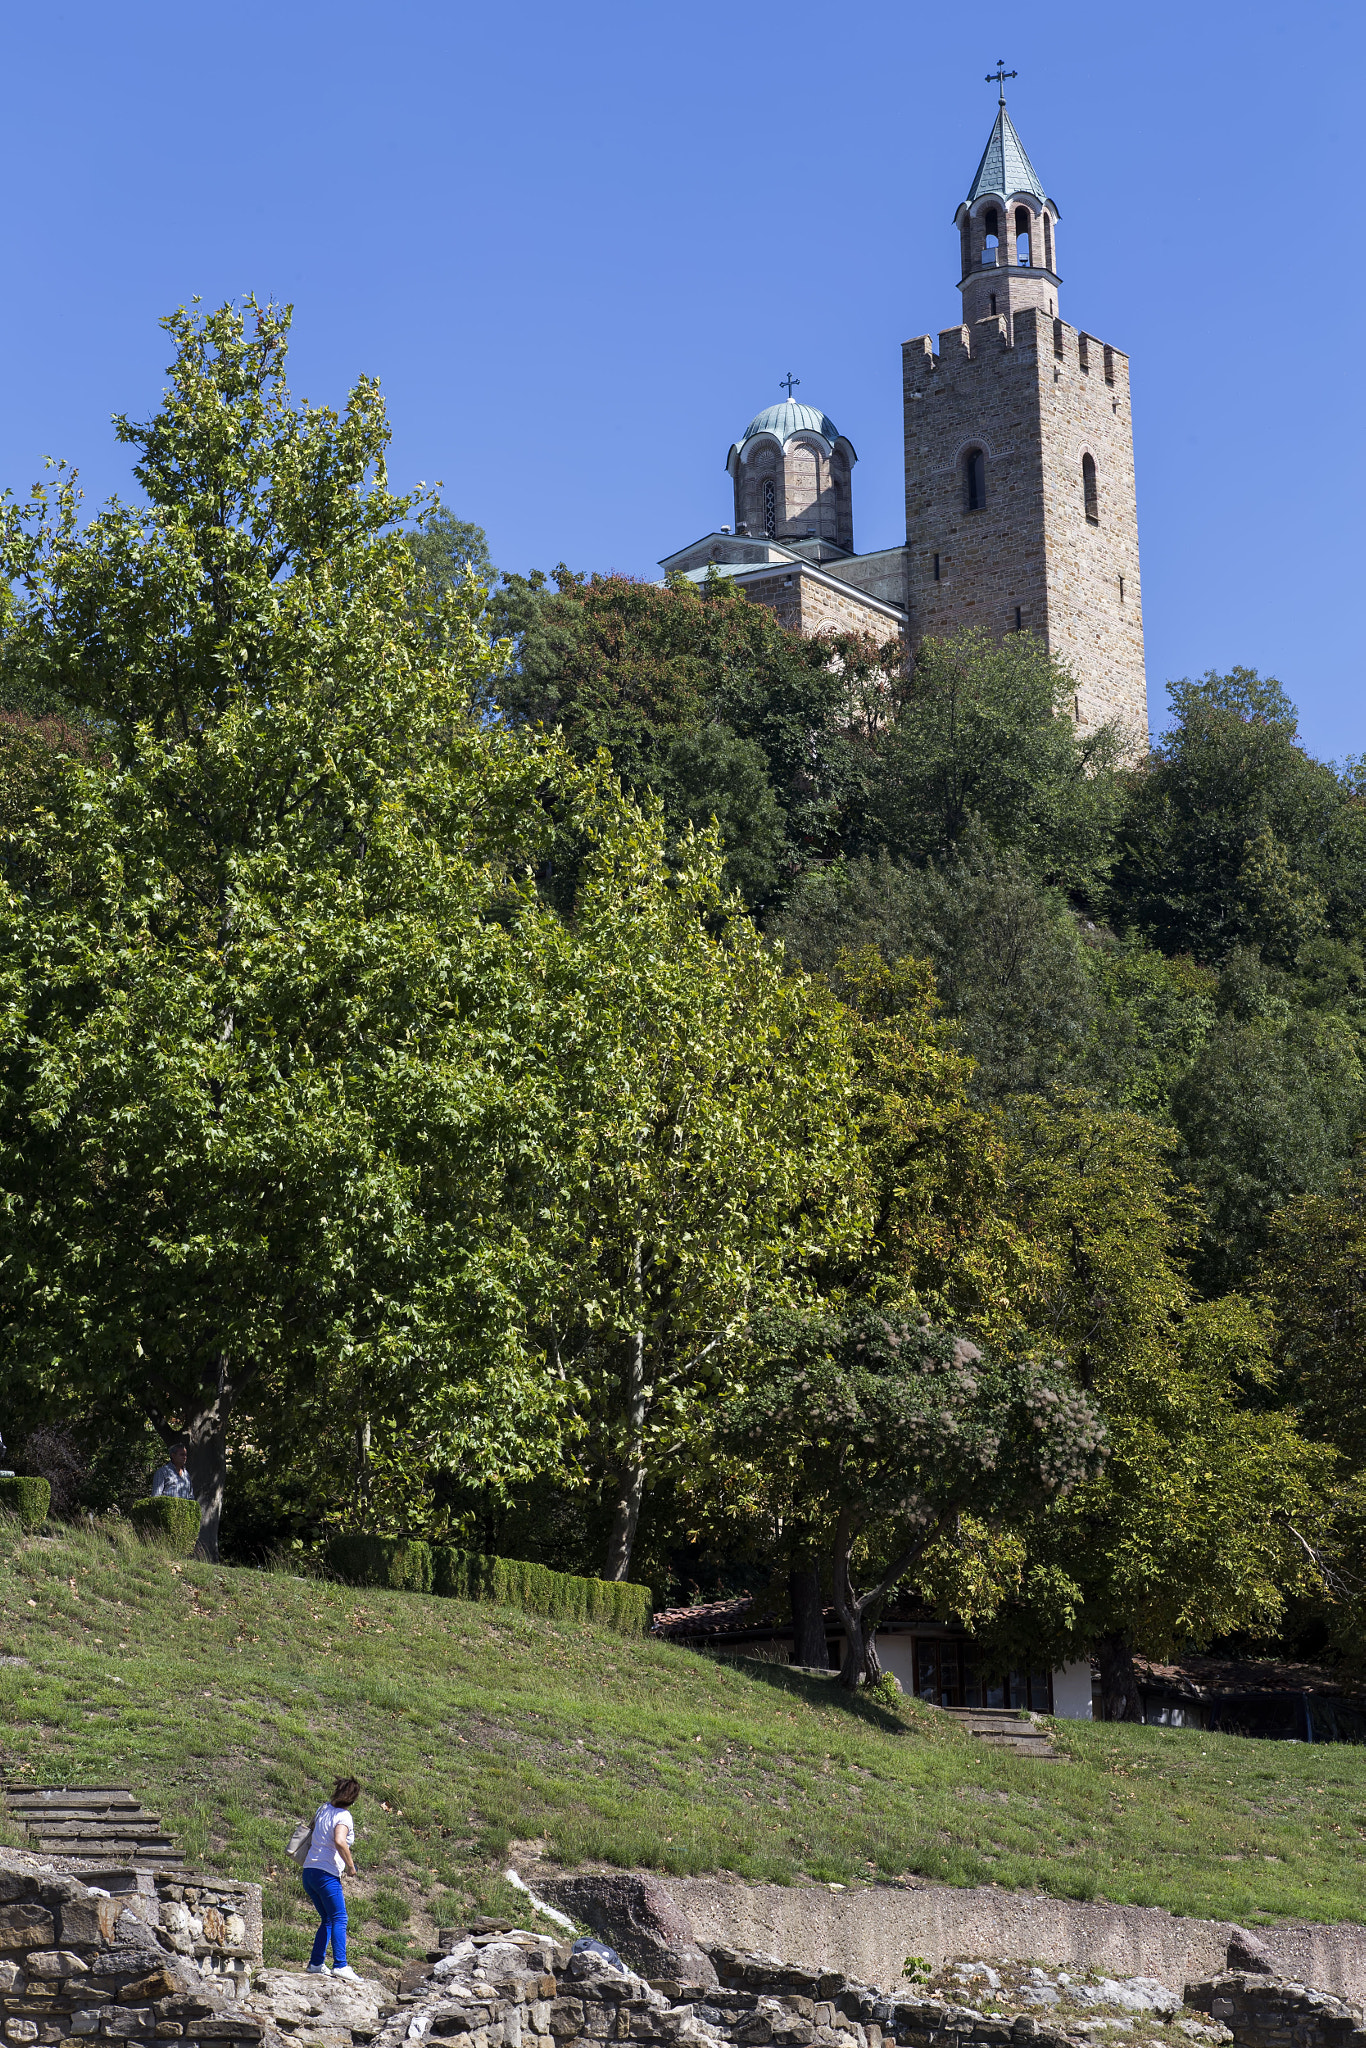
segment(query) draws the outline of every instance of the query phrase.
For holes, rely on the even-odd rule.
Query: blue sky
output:
[[[1160,725],[1165,678],[1242,664],[1279,675],[1299,705],[1307,744],[1329,757],[1364,752],[1362,423],[1366,343],[1359,233],[1361,15],[1347,5],[1054,5],[1049,9],[789,5],[691,9],[635,4],[369,4],[239,0],[231,7],[51,0],[7,11],[0,100],[9,166],[7,314],[0,326],[0,482],[23,490],[50,453],[78,461],[92,502],[128,484],[108,415],[154,407],[168,353],[156,317],[195,294],[211,302],[251,289],[297,305],[291,380],[299,396],[339,402],[360,370],[380,376],[391,404],[395,480],[440,479],[453,509],[486,525],[498,564],[655,572],[658,557],[730,517],[727,445],[790,369],[856,445],[855,542],[866,549],[901,539],[900,342],[957,317],[955,212],[995,113],[984,75],[1004,55],[1013,119],[1060,213],[1061,311],[1131,354],[1150,697]]]

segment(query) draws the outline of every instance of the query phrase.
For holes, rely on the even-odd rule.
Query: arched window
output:
[[[763,526],[766,537],[776,538],[777,519],[776,498],[776,483],[772,477],[765,479],[763,486]]]
[[[1098,502],[1096,465],[1092,456],[1088,452],[1082,458],[1082,473],[1085,515],[1088,523],[1098,525]]]
[[[985,463],[984,451],[977,448],[968,451],[963,458],[963,470],[965,507],[970,512],[982,511],[986,506]]]
[[[997,249],[999,234],[999,217],[996,207],[989,207],[983,216],[984,239],[983,258],[984,264],[993,265],[997,262]]]
[[[1031,237],[1032,215],[1027,207],[1016,208],[1015,219],[1017,261],[1020,267],[1031,267]]]

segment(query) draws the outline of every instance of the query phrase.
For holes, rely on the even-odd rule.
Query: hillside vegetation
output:
[[[778,1881],[999,1883],[1255,1921],[1272,1917],[1361,1918],[1360,1849],[1366,1822],[1366,1752],[1112,1725],[1058,1724],[1064,1762],[1048,1766],[993,1753],[911,1700],[889,1711],[781,1667],[712,1661],[665,1644],[483,1606],[183,1561],[111,1524],[27,1537],[12,1524],[0,1529],[0,1653],[28,1661],[0,1667],[6,1778],[30,1782],[128,1782],[164,1820],[194,1865],[265,1883],[268,1957],[301,1957],[310,1916],[281,1847],[290,1822],[315,1804],[336,1770],[354,1770],[364,1785],[357,1856],[364,1880],[352,1914],[362,1955],[392,1964],[428,1942],[432,1925],[503,1897],[499,1875],[514,1842],[569,1865],[596,1862]]]

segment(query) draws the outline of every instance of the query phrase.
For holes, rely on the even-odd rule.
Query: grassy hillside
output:
[[[890,1882],[911,1874],[959,1884],[994,1882],[1254,1921],[1271,1917],[1366,1918],[1358,1877],[1366,1811],[1366,1750],[1264,1743],[1192,1732],[1059,1723],[1066,1762],[1049,1766],[991,1752],[913,1701],[883,1711],[777,1667],[721,1664],[675,1648],[481,1606],[183,1562],[116,1529],[29,1538],[0,1528],[0,1652],[28,1663],[0,1667],[4,1776],[34,1782],[128,1782],[171,1829],[195,1864],[266,1883],[268,1953],[276,1960],[303,1955],[312,1920],[281,1847],[291,1821],[313,1807],[338,1770],[362,1779],[357,1859],[366,1880],[352,1914],[361,1955],[392,1963],[429,1941],[432,1924],[500,1898],[499,1872],[514,1841],[570,1864],[592,1861],[786,1881]]]

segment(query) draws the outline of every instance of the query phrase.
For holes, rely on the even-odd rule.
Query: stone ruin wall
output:
[[[0,1868],[0,2025],[11,2048],[42,2047],[74,2037],[95,2037],[158,2048],[170,2040],[259,2043],[263,2025],[235,2009],[249,1987],[251,1970],[262,1958],[260,1887],[176,1873],[90,1870],[81,1875]]]
[[[628,1960],[623,1967],[543,1936],[487,1922],[488,1932],[443,1932],[439,1950],[402,1970],[397,1997],[373,1981],[358,1987],[297,1971],[262,1970],[259,1888],[178,1874],[119,1873],[131,1886],[119,1894],[76,1875],[0,1869],[0,2032],[9,2048],[42,2048],[77,2037],[154,2048],[176,2040],[232,2048],[409,2048],[438,2041],[452,2048],[593,2048],[608,2041],[651,2048],[1078,2048],[1097,2024],[1059,2014],[989,2014],[964,2001],[983,1966],[964,1966],[961,1992],[878,1988],[842,1973],[698,1940],[666,1888],[650,1878],[567,1881],[609,1895],[610,1932]],[[1185,2005],[1211,2022],[1179,2021],[1189,2041],[1231,2042],[1234,2048],[1366,2048],[1366,2026],[1360,2006],[1273,1974],[1256,1938],[1238,1934],[1229,1955],[1256,1967],[1229,1969],[1184,1987]],[[1168,2021],[1180,2009],[1177,1995],[1146,1978],[1148,2008]]]

